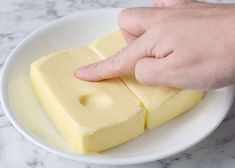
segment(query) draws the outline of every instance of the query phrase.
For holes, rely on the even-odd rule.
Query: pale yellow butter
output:
[[[173,88],[156,86],[152,87],[143,85],[136,81],[133,76],[123,76],[122,79],[130,90],[136,95],[143,104],[147,111],[146,118],[146,124],[145,122],[147,128],[153,128],[162,124],[176,117],[190,109],[200,102],[201,99],[203,98],[204,92],[195,90],[181,90]],[[115,32],[108,35],[101,39],[96,40],[92,42],[90,46],[96,53],[98,55],[103,59],[108,57],[114,54],[121,49],[126,46],[126,43],[120,32]]]
[[[36,94],[43,107],[52,121],[71,146],[71,150],[82,152],[99,152],[111,148],[134,138],[144,132],[144,124],[145,114],[140,105],[140,103],[124,84],[118,79],[107,80],[100,82],[87,82],[77,79],[73,74],[75,69],[81,66],[100,60],[90,48],[81,48],[79,49],[72,49],[66,50],[40,58],[31,65],[30,76]]]
[[[93,51],[103,59],[114,54],[122,48],[126,46],[126,43],[120,31],[119,31],[117,32],[116,32],[109,34],[106,36],[100,39],[98,39],[92,42],[89,46]]]
[[[54,124],[69,143],[73,151],[82,152],[100,152],[118,145],[134,138],[140,135],[144,132],[144,127],[153,128],[158,126],[178,116],[198,104],[204,95],[204,92],[193,90],[181,90],[169,87],[151,86],[146,86],[139,83],[135,80],[134,76],[122,76],[121,79],[114,79],[97,82],[88,82],[77,79],[73,74],[78,67],[98,61],[114,54],[119,50],[127,45],[126,44],[120,32],[115,32],[95,41],[90,44],[90,48],[69,49],[49,55],[43,57],[33,63],[30,70],[30,77],[37,96],[43,107]]]

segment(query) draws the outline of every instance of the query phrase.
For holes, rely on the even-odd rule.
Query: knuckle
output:
[[[145,47],[144,45],[146,56],[154,56],[154,49],[156,46],[156,38],[157,40],[156,36],[156,32],[153,32],[153,30],[149,30],[146,34],[145,32],[145,36],[142,36],[146,39],[142,39],[148,43],[144,43]],[[153,39],[153,35],[155,36]]]
[[[90,64],[86,67],[91,71],[98,71],[96,70],[100,67],[99,66],[97,62],[95,63]]]
[[[159,40],[158,41],[159,37],[159,33],[154,29],[150,29],[145,33],[140,38],[139,36],[139,41],[141,41],[141,46],[139,47],[143,48],[146,56],[154,56],[154,50],[156,47]]]
[[[115,72],[119,73],[117,74],[122,74],[124,68],[123,67],[125,66],[122,65],[120,56],[113,56],[111,60],[111,63]]]
[[[121,72],[120,59],[119,57],[113,57],[111,60],[111,62],[115,70],[116,71],[120,73]]]
[[[96,71],[100,69],[100,64],[103,62],[96,62],[91,65],[93,70]]]
[[[131,33],[139,36],[140,35],[144,33],[148,24],[147,25],[148,21],[145,19],[149,17],[148,16],[150,12],[143,7],[138,7],[134,8],[130,8],[122,10],[119,14],[118,19],[118,23],[120,27],[126,30],[131,32]]]
[[[130,21],[132,20],[136,20],[137,18],[139,19],[143,19],[147,17],[145,16],[146,10],[143,8],[137,7],[135,8],[130,8],[124,9],[119,13],[118,18],[118,22],[121,27],[124,26],[124,27],[130,25]]]
[[[130,67],[126,62],[127,62],[125,58],[127,56],[126,54],[128,51],[127,52],[128,48],[129,47],[125,47],[121,49],[117,54],[115,58],[116,65],[116,69],[121,72],[123,71],[127,71],[131,68]]]
[[[123,10],[119,13],[118,18],[118,23],[120,27],[122,27],[126,25],[126,22],[127,24],[129,19],[131,12],[132,14],[132,9],[128,8]]]
[[[89,68],[91,73],[95,75],[96,74],[98,74],[101,70],[100,66],[100,62],[98,62],[88,65],[88,69]]]

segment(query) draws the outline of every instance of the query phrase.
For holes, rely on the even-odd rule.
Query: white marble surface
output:
[[[150,0],[76,0],[0,0],[0,65],[2,66],[8,55],[11,51],[24,37],[37,28],[55,19],[78,12],[82,10],[87,10],[106,7],[126,7],[137,6],[146,4],[150,4]],[[234,104],[229,114],[217,130],[206,139],[189,150],[166,159],[140,165],[124,166],[119,167],[128,168],[188,168],[231,168],[235,167],[235,104]],[[12,126],[0,108],[0,168],[62,168],[66,167],[71,168],[115,168],[119,166],[113,166],[96,165],[81,163],[62,158],[47,152],[29,142],[16,131]],[[209,0],[212,2],[217,2],[215,1]]]

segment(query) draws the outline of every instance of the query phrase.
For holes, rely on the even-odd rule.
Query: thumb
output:
[[[173,78],[172,72],[175,72],[174,67],[175,67],[175,63],[172,59],[171,55],[166,56],[168,57],[158,58],[154,58],[148,57],[140,59],[137,63],[135,67],[135,77],[139,82],[144,84],[153,86],[157,85],[164,86],[173,86],[174,79]],[[172,81],[173,79],[173,83]]]
[[[192,0],[153,0],[153,6],[156,7],[169,7],[179,5],[191,3],[194,1]]]

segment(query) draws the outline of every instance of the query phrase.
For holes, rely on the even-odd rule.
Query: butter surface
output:
[[[104,38],[98,39],[93,41],[89,46],[93,51],[103,59],[114,54],[122,48],[126,46],[126,43],[120,31],[116,32],[114,32],[103,37]]]
[[[41,104],[54,124],[69,143],[72,150],[82,152],[99,152],[110,148],[125,142],[136,137],[144,132],[144,124],[145,114],[140,105],[140,103],[124,84],[118,79],[113,79],[100,82],[87,82],[77,79],[73,74],[75,69],[80,66],[101,60],[90,48],[81,48],[79,49],[70,49],[59,52],[43,57],[31,64],[30,76],[34,89]]]
[[[201,99],[203,98],[204,92],[195,90],[181,90],[173,88],[167,87],[154,86],[154,87],[150,86],[146,86],[141,84],[135,80],[134,76],[122,76],[121,78],[127,86],[138,98],[143,104],[147,111],[145,124],[147,128],[153,128],[159,126],[164,123],[176,117],[190,109],[200,102]],[[122,32],[115,32],[108,35],[101,39],[96,40],[92,42],[90,46],[94,51],[98,55],[103,59],[108,57],[114,54],[127,45],[121,33]]]
[[[101,39],[96,40],[90,44],[89,48],[84,48],[70,49],[51,54],[43,57],[31,64],[30,75],[31,81],[37,96],[43,107],[52,121],[59,131],[69,143],[73,151],[80,152],[98,152],[106,150],[132,139],[142,134],[145,127],[150,129],[161,125],[178,116],[197,105],[204,96],[204,92],[193,90],[182,90],[174,88],[155,86],[146,86],[141,84],[135,80],[134,76],[122,76],[121,79],[112,79],[99,82],[88,82],[77,79],[73,74],[78,67],[98,61],[114,54],[122,48],[127,46],[120,32],[116,32],[108,35]]]

